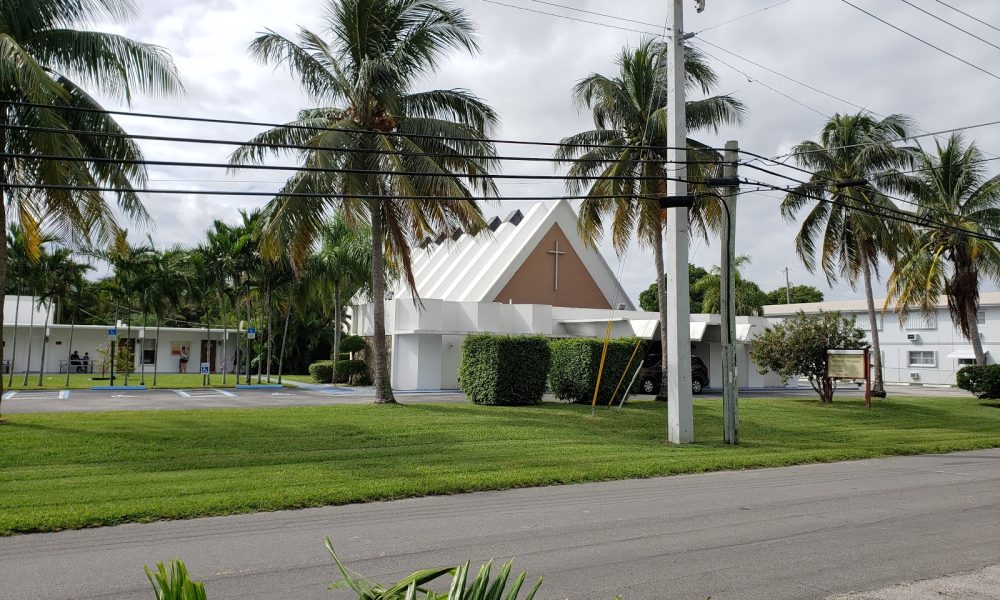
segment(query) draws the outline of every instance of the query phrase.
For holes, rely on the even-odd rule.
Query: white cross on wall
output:
[[[554,279],[554,288],[557,292],[558,288],[558,262],[559,256],[563,255],[566,253],[559,250],[559,244],[557,239],[555,242],[555,249],[551,251],[547,251],[548,254],[554,255],[555,262]]]

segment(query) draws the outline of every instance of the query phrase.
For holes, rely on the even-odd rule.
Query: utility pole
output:
[[[694,437],[691,375],[690,320],[688,265],[688,209],[683,207],[667,208],[665,256],[667,288],[667,364],[669,371],[667,386],[668,416],[668,442],[677,444],[693,442]],[[668,50],[668,89],[667,108],[668,112],[667,161],[675,170],[675,177],[667,183],[667,196],[672,197],[687,196],[686,175],[686,133],[683,0],[668,0],[668,23],[670,34],[670,44]]]
[[[791,304],[791,289],[789,277],[789,267],[784,267],[783,271],[785,275],[786,283],[786,304]]]
[[[721,312],[722,322],[723,380],[724,439],[727,444],[734,445],[738,444],[739,435],[738,416],[738,392],[735,347],[736,330],[735,323],[736,308],[735,303],[735,272],[733,265],[735,257],[736,201],[738,188],[731,185],[725,188],[725,196],[721,198],[726,216],[726,223],[722,233],[721,277],[722,293]],[[738,142],[729,140],[725,146],[723,178],[737,181]]]

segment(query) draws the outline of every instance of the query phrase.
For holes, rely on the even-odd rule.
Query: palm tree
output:
[[[667,163],[667,75],[666,45],[647,38],[635,48],[623,48],[616,61],[619,71],[615,78],[595,73],[578,82],[572,92],[575,103],[592,111],[595,128],[564,138],[554,156],[563,164],[570,163],[569,176],[584,178],[567,180],[566,189],[573,196],[585,191],[589,197],[582,202],[578,223],[578,231],[584,242],[595,246],[604,234],[605,221],[609,220],[613,246],[619,254],[624,253],[634,234],[641,246],[652,246],[656,271],[663,357],[667,355],[667,315],[662,234],[664,226],[656,196],[666,192],[666,178],[673,176],[677,166]],[[687,129],[717,132],[724,125],[741,123],[745,108],[740,101],[728,94],[685,102]],[[685,77],[687,86],[708,95],[716,85],[717,77],[698,49],[687,47],[685,51]],[[688,139],[688,154],[688,179],[701,180],[712,170],[706,164],[722,158],[702,143]],[[704,235],[721,222],[721,208],[715,199],[702,198],[691,212],[691,226]],[[667,364],[663,361],[661,391],[666,394]]]
[[[338,214],[321,231],[319,249],[313,257],[311,279],[314,283],[313,291],[322,306],[333,301],[327,312],[333,315],[333,341],[330,359],[333,363],[333,381],[336,382],[336,364],[339,359],[344,303],[363,287],[367,286],[367,280],[371,271],[371,231],[367,226],[351,227],[343,216]]]
[[[896,205],[873,184],[856,185],[860,182],[876,182],[894,169],[912,164],[913,149],[896,146],[895,142],[907,135],[912,124],[908,116],[891,115],[879,120],[866,112],[851,115],[834,115],[821,130],[819,142],[806,140],[795,146],[792,152],[800,166],[814,173],[807,182],[796,187],[782,202],[781,213],[787,221],[794,222],[801,210],[809,208],[795,239],[796,253],[810,272],[815,272],[818,263],[830,285],[841,277],[855,289],[860,279],[864,284],[872,343],[874,376],[873,392],[884,395],[879,335],[871,278],[878,277],[879,258],[895,259],[899,250],[898,243],[907,233],[903,224],[897,220],[885,219],[871,214],[896,209]]]
[[[153,312],[156,322],[153,365],[153,386],[157,383],[158,372],[161,322],[165,313],[178,308],[186,291],[189,287],[190,276],[189,261],[189,252],[178,246],[173,246],[163,251],[154,251],[146,262],[145,283],[141,296],[144,307]]]
[[[754,282],[743,278],[742,273],[743,268],[751,263],[751,259],[746,254],[735,257],[732,267],[734,271],[735,314],[747,316],[763,316],[763,307],[766,302],[766,293]],[[717,266],[713,266],[708,273],[697,281],[692,288],[693,292],[702,296],[702,302],[698,309],[708,314],[721,312],[721,269]]]
[[[9,210],[14,212],[28,239],[31,252],[37,256],[43,217],[54,232],[66,238],[96,238],[100,244],[112,240],[118,231],[115,213],[100,192],[21,187],[43,185],[108,187],[124,190],[116,195],[118,209],[129,218],[146,219],[146,212],[132,188],[146,182],[141,152],[133,140],[118,135],[124,130],[84,88],[128,104],[135,93],[172,94],[182,91],[174,65],[164,49],[113,34],[79,30],[74,27],[105,20],[122,20],[138,14],[132,0],[71,1],[59,0],[0,0],[0,30],[4,44],[0,65],[0,155],[0,230],[6,231]],[[6,244],[0,244],[0,290],[6,286]],[[86,157],[100,159],[96,161],[78,160]],[[53,155],[68,159],[52,160]]]
[[[52,305],[56,304],[57,316],[57,322],[59,313],[65,310],[65,305],[76,292],[82,287],[84,274],[90,267],[75,261],[71,251],[66,248],[57,248],[43,256],[44,266],[42,270],[42,277],[39,282],[40,302],[44,302],[46,306],[46,316],[43,331],[43,339],[41,351],[38,385],[42,386],[45,367],[45,360],[49,336],[47,332]],[[67,373],[71,370],[67,362]]]
[[[473,26],[464,11],[439,0],[327,0],[324,31],[317,33],[301,28],[296,41],[268,30],[252,42],[249,53],[259,62],[287,66],[317,107],[301,110],[296,121],[260,134],[232,154],[231,163],[260,162],[271,155],[288,153],[288,144],[310,148],[297,153],[303,167],[328,171],[301,171],[292,177],[266,209],[261,240],[266,254],[288,253],[294,268],[301,268],[330,213],[339,209],[349,224],[371,223],[375,402],[394,402],[389,376],[384,316],[386,258],[398,264],[411,289],[416,287],[411,268],[410,248],[418,239],[459,228],[472,235],[484,230],[485,223],[472,191],[495,196],[497,188],[488,174],[498,167],[494,145],[485,137],[497,124],[497,116],[487,104],[466,90],[411,91],[414,84],[432,73],[449,50],[477,51]],[[280,195],[293,192],[326,195],[312,199]]]
[[[903,320],[914,306],[929,314],[935,312],[939,297],[945,294],[953,322],[972,345],[978,365],[987,364],[978,330],[979,287],[982,279],[1000,280],[1000,250],[993,242],[968,235],[1000,236],[1000,176],[987,178],[982,155],[973,142],[966,144],[961,136],[953,134],[944,145],[936,143],[936,154],[919,153],[914,175],[903,174],[887,178],[892,188],[910,195],[917,204],[916,212],[918,216],[941,225],[921,229],[896,263],[888,283],[889,292],[886,307],[893,301]]]

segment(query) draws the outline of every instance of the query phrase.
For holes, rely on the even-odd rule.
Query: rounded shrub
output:
[[[365,340],[360,336],[353,335],[343,336],[340,342],[339,352],[346,353],[359,352],[365,348]]]
[[[473,334],[466,337],[462,345],[459,372],[459,386],[473,403],[487,405],[529,405],[541,402],[545,389],[550,360],[550,351],[548,340],[543,336],[512,336],[489,334]]]
[[[365,361],[356,359],[352,360],[339,360],[336,364],[336,381],[333,383],[350,383],[354,380],[364,381],[366,377],[370,380],[368,373],[368,367]]]
[[[603,350],[604,342],[602,338],[571,338],[551,341],[552,355],[552,363],[549,375],[549,387],[557,398],[577,403],[588,403],[592,402]],[[609,341],[598,398],[598,403],[607,403],[622,377],[638,342],[637,338],[618,338]],[[628,367],[629,371],[635,371],[644,349],[640,348],[633,363]],[[629,372],[618,393],[622,394],[628,383]]]
[[[331,361],[328,360],[324,361],[318,361],[309,365],[309,373],[317,383],[332,383],[333,366]]]
[[[956,381],[959,388],[969,391],[981,399],[1000,399],[1000,365],[969,365],[959,370],[956,377]]]

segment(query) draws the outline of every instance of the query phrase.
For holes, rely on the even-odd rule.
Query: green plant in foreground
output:
[[[344,579],[331,584],[330,589],[349,588],[358,594],[359,600],[415,600],[419,597],[428,600],[517,600],[526,576],[523,571],[513,581],[508,590],[507,585],[513,561],[508,561],[501,566],[496,578],[491,581],[492,560],[481,566],[477,575],[470,583],[468,579],[470,562],[454,567],[444,567],[420,570],[408,576],[387,588],[366,579],[353,577],[338,558],[329,538],[325,538],[325,544]],[[434,592],[423,587],[427,584],[449,574],[453,577],[447,593],[442,594]],[[523,600],[532,600],[542,583],[541,577]]]
[[[145,573],[153,587],[156,600],[208,600],[203,583],[191,580],[183,562],[179,560],[170,561],[169,569],[161,562],[157,563],[155,572],[144,566]]]

